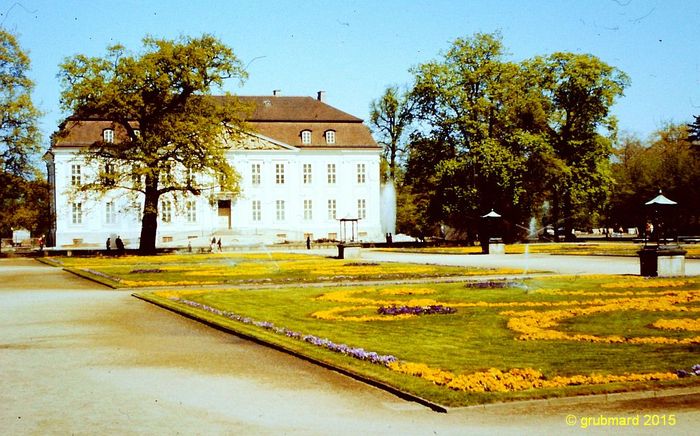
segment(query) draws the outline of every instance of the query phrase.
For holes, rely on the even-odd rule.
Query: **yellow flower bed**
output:
[[[322,295],[316,298],[317,300],[357,304],[364,305],[374,305],[375,307],[393,305],[425,306],[439,304],[434,299],[387,300],[378,300],[373,298],[363,297],[358,297],[355,295],[371,293],[375,294],[379,292],[375,289],[371,288],[366,289],[333,291]],[[418,290],[418,292],[413,292],[402,294],[392,294],[391,290],[385,290],[384,295],[410,295],[414,294],[418,295],[434,293],[430,290]]]
[[[191,271],[184,272],[184,275],[188,276],[211,277],[227,277],[250,276],[255,276],[267,274],[276,271],[275,265],[247,262],[243,262],[230,267],[217,265],[204,267],[201,266],[193,267]],[[187,269],[180,267],[180,271]]]
[[[601,284],[601,287],[606,288],[648,288],[671,287],[679,287],[684,286],[689,282],[681,280],[634,280],[632,281],[623,281],[619,282],[605,283]]]
[[[700,308],[679,305],[700,302],[700,291],[679,291],[654,297],[634,298],[625,298],[605,300],[595,300],[599,304],[588,307],[576,307],[567,309],[543,311],[505,311],[500,314],[511,317],[507,323],[508,328],[520,334],[519,340],[568,340],[607,343],[658,344],[695,344],[700,343],[700,337],[677,339],[662,337],[647,337],[627,338],[615,335],[607,336],[601,336],[577,334],[570,334],[552,329],[562,320],[580,316],[609,312],[629,310],[650,311],[699,312]]]
[[[333,321],[352,321],[356,322],[379,321],[393,321],[402,320],[407,318],[417,316],[410,314],[402,314],[393,316],[371,315],[347,316],[342,314],[346,312],[362,310],[371,310],[376,311],[377,307],[375,306],[352,306],[350,307],[340,307],[314,312],[311,316],[318,319]]]
[[[661,319],[653,323],[652,326],[659,329],[677,330],[700,331],[700,319],[675,319],[669,320],[665,319]]]
[[[355,307],[344,307],[314,312],[311,316],[320,319],[335,321],[364,321],[385,320],[385,317],[378,318],[374,316],[355,316],[351,317],[343,316],[342,313],[353,310],[359,307],[366,308],[373,307],[375,310],[382,306],[400,305],[413,306],[427,306],[436,305],[449,306],[455,308],[492,308],[525,307],[535,308],[546,307],[588,306],[605,304],[607,300],[595,299],[584,301],[579,301],[533,302],[529,301],[519,302],[506,302],[492,303],[483,301],[470,303],[462,302],[443,302],[435,299],[423,298],[414,298],[406,300],[396,299],[381,299],[381,296],[393,295],[397,296],[424,295],[435,294],[434,290],[427,288],[400,288],[396,289],[392,288],[380,289],[368,288],[335,291],[323,294],[315,299],[322,301],[328,301],[353,304]],[[366,293],[366,296],[359,296]]]
[[[211,290],[166,290],[154,292],[154,295],[164,298],[169,299],[174,299],[181,298],[185,296],[190,296],[199,294],[203,294],[211,292]]]
[[[393,295],[397,296],[402,295],[423,295],[432,294],[436,292],[435,290],[427,288],[389,288],[387,289],[383,289],[379,291],[380,294],[385,295]]]
[[[196,281],[140,281],[126,280],[122,280],[118,283],[127,287],[149,287],[172,286],[184,286],[201,285],[208,284],[208,282]]]
[[[674,380],[679,377],[674,373],[657,373],[610,375],[595,374],[591,375],[557,376],[547,380],[540,371],[530,368],[519,369],[515,368],[505,372],[495,368],[469,374],[456,375],[448,371],[432,368],[426,364],[396,361],[387,365],[390,369],[397,372],[422,378],[438,385],[445,386],[454,390],[478,393],[479,392],[510,392],[541,388],[551,388],[580,385],[587,385],[604,384],[618,382],[631,382]]]

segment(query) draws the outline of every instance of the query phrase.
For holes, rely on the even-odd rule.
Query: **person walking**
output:
[[[119,255],[123,254],[124,250],[124,244],[120,237],[121,236],[117,236],[115,242],[117,249],[117,251]]]
[[[222,252],[222,242],[220,237],[217,242],[218,251],[221,252]]]
[[[109,236],[106,241],[106,250],[109,251],[110,251],[111,247],[111,239]]]

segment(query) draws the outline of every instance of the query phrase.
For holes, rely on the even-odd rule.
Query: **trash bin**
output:
[[[338,259],[344,259],[344,253],[345,245],[343,244],[339,244],[337,245],[338,249]]]
[[[652,247],[646,248],[646,247],[637,252],[640,259],[640,275],[644,277],[658,277],[658,251],[656,247]]]
[[[685,256],[687,251],[677,247],[646,247],[638,251],[640,259],[640,275],[646,277],[673,277],[685,275]]]

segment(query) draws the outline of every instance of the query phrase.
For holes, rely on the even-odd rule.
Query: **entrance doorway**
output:
[[[218,228],[231,229],[231,200],[218,200]]]

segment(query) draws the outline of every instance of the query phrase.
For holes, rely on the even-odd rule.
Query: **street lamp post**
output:
[[[671,225],[677,202],[665,197],[660,190],[656,197],[644,204],[647,211],[647,221],[644,238],[644,247],[638,252],[640,259],[640,275],[647,277],[668,277],[685,275],[685,256],[687,252],[678,245],[674,227]]]
[[[487,234],[480,238],[482,242],[482,253],[487,254],[505,254],[505,246],[502,239],[500,224],[503,217],[492,209],[490,212],[482,216],[483,223],[482,230]]]

